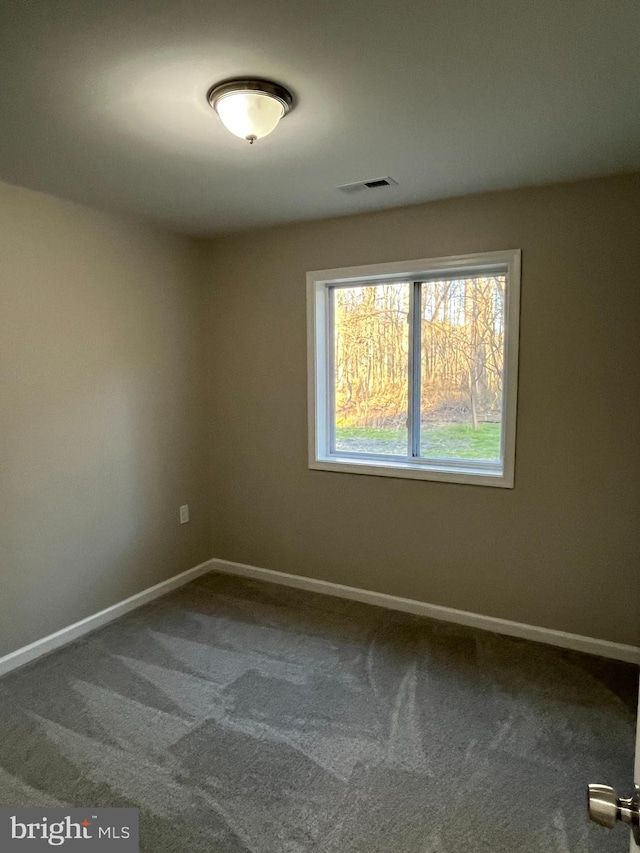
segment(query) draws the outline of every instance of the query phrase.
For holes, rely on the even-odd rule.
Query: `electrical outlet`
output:
[[[189,522],[189,505],[182,505],[179,510],[180,522],[182,524]]]

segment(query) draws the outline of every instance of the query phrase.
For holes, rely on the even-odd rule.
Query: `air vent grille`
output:
[[[369,189],[373,189],[395,185],[397,185],[397,181],[387,175],[386,177],[375,178],[357,182],[350,183],[339,186],[336,188],[346,193],[351,193]]]

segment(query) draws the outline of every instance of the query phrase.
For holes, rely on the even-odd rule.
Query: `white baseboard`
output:
[[[233,562],[217,558],[213,558],[130,597],[112,606],[0,658],[0,676],[43,656],[115,620],[129,612],[209,572],[216,572],[254,579],[347,599],[390,609],[428,617],[434,619],[468,626],[640,665],[640,648],[632,646],[511,621],[329,582]]]
[[[640,665],[640,647],[633,646],[479,614],[329,582],[214,558],[208,564],[212,571],[269,582],[338,597],[449,622],[520,638],[544,643],[564,648]]]
[[[5,674],[55,650],[92,631],[161,596],[212,570],[213,561],[209,560],[155,585],[99,612],[6,655],[0,658],[0,676]]]

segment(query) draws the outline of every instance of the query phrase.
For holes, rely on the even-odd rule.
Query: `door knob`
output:
[[[630,826],[636,844],[640,847],[640,786],[636,785],[634,795],[629,798],[618,798],[616,790],[609,786],[598,784],[588,784],[588,810],[590,819],[596,823],[608,828],[613,828],[618,820]]]

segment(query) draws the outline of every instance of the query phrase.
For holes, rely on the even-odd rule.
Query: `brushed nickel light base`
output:
[[[252,92],[271,96],[282,104],[285,116],[293,107],[293,97],[290,91],[283,86],[270,81],[256,78],[248,79],[240,78],[221,82],[211,87],[207,94],[207,99],[211,107],[215,110],[218,102],[221,98],[230,94]]]

